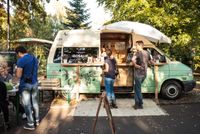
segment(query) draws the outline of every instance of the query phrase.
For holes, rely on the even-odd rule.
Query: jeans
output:
[[[141,91],[141,86],[146,77],[135,77],[134,80],[135,78],[135,83],[134,87],[135,91],[134,96],[135,101],[135,105],[142,105],[143,103],[143,99]]]
[[[22,102],[24,106],[25,112],[27,117],[28,125],[34,125],[34,122],[38,122],[39,120],[39,112],[38,97],[37,98],[38,94],[38,85],[37,83],[32,85],[33,84],[25,84],[25,86],[24,91],[23,89],[21,96],[22,94]],[[33,114],[32,112],[33,110]],[[34,117],[33,115],[34,113]]]
[[[114,79],[105,77],[104,81],[105,85],[105,89],[106,89],[107,96],[109,103],[113,103],[111,102],[115,103],[115,99],[114,88]]]

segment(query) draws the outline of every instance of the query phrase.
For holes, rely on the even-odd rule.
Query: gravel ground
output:
[[[164,105],[181,104],[196,103],[200,103],[200,81],[198,81],[195,89],[187,93],[184,93],[181,98],[180,98],[176,100],[165,100],[161,98],[159,98],[159,105]],[[1,112],[0,115],[0,134],[2,129],[3,131],[1,132],[6,133],[11,133],[17,131],[24,123],[25,125],[26,120],[20,120],[20,124],[21,125],[17,126],[16,121],[16,116],[15,111],[12,105],[12,104],[9,106],[10,110],[10,118],[11,130],[6,131],[2,125],[3,121],[3,117]],[[46,117],[45,116],[48,112],[51,106],[55,104],[52,103],[56,101],[54,100],[53,102],[52,99],[49,94],[44,98],[44,102],[40,102],[40,117],[42,118]],[[154,97],[155,96],[151,94],[149,95],[146,95],[145,93],[144,97],[151,98],[153,99]]]

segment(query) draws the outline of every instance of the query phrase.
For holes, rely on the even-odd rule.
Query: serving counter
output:
[[[79,93],[99,93],[102,87],[104,88],[104,85],[102,71],[103,63],[78,63],[68,64],[65,63],[61,64],[62,68],[62,72],[64,72],[65,78],[61,83],[63,83],[62,85],[68,86],[72,88],[75,87],[78,89]],[[133,84],[133,80],[132,76],[133,72],[133,66],[132,64],[122,63],[117,65],[119,70],[119,74],[116,79],[114,85],[116,90],[117,89],[123,87],[127,87],[132,88]]]

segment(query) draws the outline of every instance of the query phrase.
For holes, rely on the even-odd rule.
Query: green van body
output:
[[[81,84],[79,88],[79,92],[82,93],[100,93],[101,77],[101,68],[99,67],[82,67],[80,70],[80,78]],[[76,85],[76,81],[77,75],[76,73],[77,67],[62,67],[61,64],[57,63],[53,63],[51,64],[47,64],[47,78],[59,78],[61,82],[61,87],[66,88],[72,90]]]
[[[65,38],[64,35],[60,35],[64,32],[62,30],[57,36],[54,42],[50,51],[47,66],[47,78],[59,78],[61,82],[61,87],[67,89],[79,88],[79,93],[100,93],[102,90],[102,69],[100,65],[94,66],[87,66],[87,65],[79,67],[75,66],[71,66],[69,67],[63,66],[61,62],[57,63],[52,62],[53,57],[55,57],[55,53],[57,48],[61,48],[62,51],[65,46],[61,44],[64,42],[62,38]],[[187,66],[177,61],[172,61],[168,58],[157,48],[152,44],[148,44],[143,48],[148,49],[154,49],[159,52],[160,55],[164,56],[166,61],[161,65],[157,65],[159,66],[158,71],[158,93],[160,93],[166,98],[170,99],[174,99],[178,98],[181,94],[183,92],[191,91],[195,86],[196,82],[194,80],[192,70]],[[154,74],[155,74],[153,64],[147,69],[147,76],[145,80],[142,85],[142,93],[155,93],[155,78]],[[129,93],[134,93],[134,86],[131,86],[129,91]],[[69,34],[68,30],[65,34],[69,37],[66,37],[68,42],[70,41]],[[97,41],[97,48],[100,49],[100,42]],[[96,38],[100,41],[100,34]],[[88,34],[88,39],[93,34]],[[77,76],[77,70],[79,70],[79,76]],[[77,77],[79,77],[79,81],[77,81]],[[69,47],[74,47],[73,45]],[[87,47],[86,45],[82,47]],[[78,88],[77,83],[79,83]],[[58,42],[61,40],[61,43]],[[93,35],[97,33],[95,32]],[[73,43],[76,45],[78,44]],[[100,55],[100,53],[97,54]],[[126,90],[123,91],[126,92]],[[134,76],[129,76],[132,77]]]
[[[168,62],[170,63],[166,63],[166,64],[159,67],[158,74],[159,79],[158,81],[158,85],[159,93],[161,89],[163,84],[164,83],[171,80],[179,82],[184,89],[184,91],[189,91],[193,89],[194,88],[192,83],[194,83],[194,79],[192,74],[192,70],[188,67],[180,62]],[[143,92],[148,93],[154,93],[155,88],[154,71],[153,66],[152,68],[148,68],[147,76],[145,80],[142,85]],[[189,86],[190,84],[188,83],[191,83],[191,87]]]

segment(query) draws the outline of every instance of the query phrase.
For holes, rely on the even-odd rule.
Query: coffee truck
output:
[[[192,70],[187,66],[177,61],[172,61],[160,50],[151,42],[171,43],[171,40],[158,30],[154,30],[147,34],[148,29],[147,27],[145,32],[144,29],[139,29],[139,33],[136,27],[135,31],[125,28],[123,30],[123,26],[129,26],[129,21],[128,24],[124,25],[119,22],[117,26],[112,24],[103,27],[99,30],[63,30],[59,31],[53,43],[49,53],[47,64],[47,78],[56,78],[60,80],[60,88],[66,89],[66,90],[78,93],[101,93],[104,88],[102,69],[104,62],[104,58],[102,55],[102,49],[108,48],[112,50],[113,54],[117,61],[117,65],[119,70],[119,74],[115,80],[114,87],[115,92],[120,93],[134,93],[134,68],[132,64],[131,59],[135,51],[135,42],[141,39],[144,43],[144,49],[148,51],[152,58],[155,58],[156,65],[149,66],[147,70],[147,76],[142,85],[142,93],[155,93],[155,89],[157,88],[157,92],[166,98],[171,99],[175,99],[179,97],[182,92],[186,92],[192,90],[195,86]],[[158,66],[157,75],[157,83],[155,80],[155,71],[154,66]],[[142,28],[145,28],[143,25]]]

